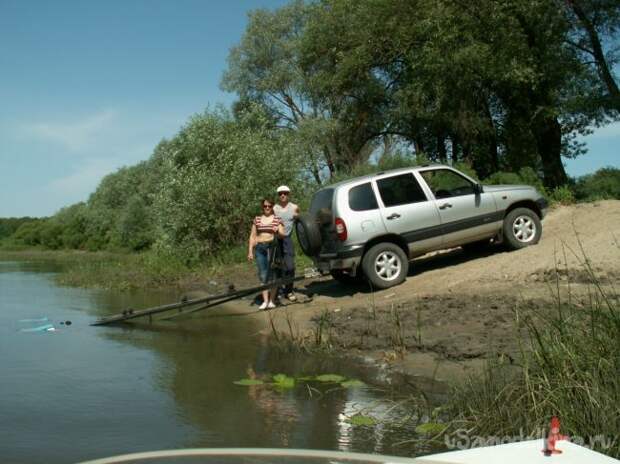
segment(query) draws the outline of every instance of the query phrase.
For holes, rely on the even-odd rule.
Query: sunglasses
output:
[[[273,205],[269,205],[265,204],[264,203],[263,208],[267,209],[268,208],[273,208]]]
[[[280,192],[279,194],[280,196],[285,195],[287,195],[285,196],[289,195],[289,192]]]

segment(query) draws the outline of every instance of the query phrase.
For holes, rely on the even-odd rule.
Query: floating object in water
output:
[[[65,325],[68,326],[72,324],[73,323],[69,320],[65,321],[61,321],[60,323],[61,325]]]
[[[46,322],[49,320],[48,317],[44,317],[40,318],[28,319],[22,319],[18,321],[21,323],[31,323],[42,322]]]
[[[50,331],[54,331],[56,330],[52,324],[44,324],[46,325],[38,326],[39,327],[25,328],[19,330],[22,332],[39,332]]]

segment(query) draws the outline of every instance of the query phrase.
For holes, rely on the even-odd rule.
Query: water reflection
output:
[[[167,362],[159,363],[155,377],[158,388],[170,392],[178,407],[177,413],[182,420],[197,426],[201,433],[186,446],[197,447],[285,447],[346,450],[410,455],[410,450],[392,444],[410,438],[414,425],[394,427],[395,418],[403,419],[403,412],[387,399],[386,393],[370,389],[347,389],[332,385],[300,385],[290,390],[282,390],[266,385],[246,387],[232,384],[236,380],[253,375],[262,378],[278,372],[297,377],[327,373],[337,373],[353,379],[364,375],[360,369],[341,360],[286,354],[272,348],[258,329],[262,326],[256,319],[223,315],[192,320],[184,323],[143,325],[140,329],[107,328],[102,334],[106,337],[158,353]],[[369,427],[352,426],[350,418],[361,411],[382,419],[379,424]]]
[[[278,390],[271,386],[243,387],[232,383],[253,373],[260,377],[281,373],[296,377],[328,373],[369,380],[359,368],[343,360],[285,354],[271,348],[261,331],[265,323],[253,315],[221,311],[213,317],[195,317],[186,321],[109,327],[90,327],[89,322],[131,306],[137,309],[177,301],[181,296],[176,292],[114,292],[56,287],[53,273],[59,268],[50,263],[0,263],[0,368],[2,372],[0,407],[3,419],[0,429],[3,439],[0,451],[7,462],[50,463],[70,462],[124,453],[157,449],[200,447],[291,447],[411,455],[411,448],[393,445],[411,437],[414,422],[403,428],[393,425],[405,416],[389,402],[390,394],[371,389],[348,389],[314,383],[287,390]],[[27,334],[18,332],[18,320],[47,317],[53,322],[71,320],[73,324],[51,334]],[[383,418],[376,426],[352,426],[350,417],[361,411]]]

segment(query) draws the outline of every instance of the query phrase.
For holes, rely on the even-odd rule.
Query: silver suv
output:
[[[460,246],[475,248],[488,245],[491,241],[502,242],[513,250],[538,243],[542,232],[541,221],[546,212],[547,202],[535,188],[524,185],[504,185],[484,186],[456,169],[441,164],[393,170],[348,180],[323,188],[315,193],[308,213],[301,216],[295,226],[298,239],[303,252],[314,259],[316,267],[323,272],[330,272],[338,281],[349,282],[363,275],[376,288],[387,288],[402,283],[408,274],[409,260],[431,251]]]

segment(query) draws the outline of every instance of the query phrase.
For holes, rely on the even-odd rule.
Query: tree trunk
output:
[[[420,138],[416,137],[414,140],[414,146],[416,157],[424,153],[424,146]]]
[[[489,137],[488,144],[490,168],[490,174],[499,171],[498,146],[497,133],[489,105],[486,101],[484,107],[487,121],[489,128]]]
[[[544,183],[546,187],[552,189],[566,184],[568,180],[561,158],[561,127],[556,117],[542,114],[535,119],[532,129],[536,142],[539,155],[540,155],[543,169]]]
[[[330,151],[329,147],[325,146],[323,150],[324,155],[326,163],[327,166],[330,174],[330,178],[333,177],[336,171],[336,168],[333,161]]]
[[[445,143],[445,138],[443,134],[439,134],[436,139],[438,154],[439,159],[440,163],[445,164],[447,161],[447,153]]]
[[[458,138],[456,135],[452,135],[451,138],[451,163],[454,165],[457,161],[458,163],[458,147],[459,143]]]

